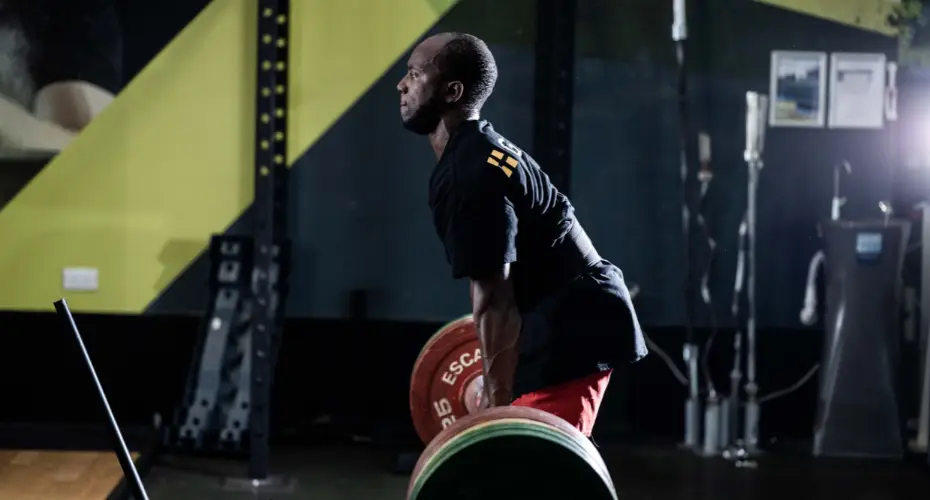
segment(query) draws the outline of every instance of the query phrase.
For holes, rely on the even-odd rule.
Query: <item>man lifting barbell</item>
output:
[[[445,33],[426,38],[410,55],[406,76],[397,85],[404,128],[428,137],[438,160],[430,180],[429,205],[455,279],[469,278],[473,321],[481,353],[473,356],[466,345],[459,360],[453,358],[447,383],[462,374],[480,354],[484,376],[461,387],[462,393],[483,393],[482,407],[529,406],[555,414],[589,437],[612,370],[642,358],[647,352],[641,330],[620,270],[600,257],[576,217],[569,199],[557,190],[533,158],[495,131],[489,122],[480,119],[480,112],[497,80],[497,64],[485,43],[470,34]],[[460,344],[465,346],[474,336],[466,327]],[[421,359],[432,353],[428,344]]]

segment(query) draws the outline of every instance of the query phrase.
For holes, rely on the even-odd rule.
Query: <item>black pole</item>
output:
[[[85,364],[88,369],[97,391],[100,403],[106,416],[106,420],[115,451],[127,482],[137,500],[148,500],[145,489],[123,438],[117,422],[108,402],[104,391],[95,370],[91,359],[84,345],[81,335],[64,298],[53,303],[59,317],[71,331],[83,356]]]
[[[687,23],[686,0],[673,0],[673,13],[672,38],[674,42],[677,66],[677,98],[679,125],[678,129],[679,147],[679,161],[681,188],[683,246],[682,250],[685,269],[684,297],[686,310],[685,327],[686,338],[683,351],[684,359],[688,367],[688,388],[689,396],[686,402],[685,445],[699,450],[700,423],[702,419],[700,415],[699,362],[700,353],[695,341],[694,327],[695,319],[695,296],[692,257],[692,207],[691,186],[692,173],[689,165],[690,153],[690,134],[688,100],[688,81],[686,53],[687,35]]]
[[[286,235],[286,197],[288,173],[287,160],[287,107],[289,11],[290,0],[260,0],[258,4],[257,90],[256,99],[254,199],[252,207],[253,213],[254,260],[253,279],[253,308],[251,324],[251,369],[249,455],[249,477],[254,480],[266,480],[269,474],[270,450],[269,446],[271,390],[275,349],[274,340],[279,330],[277,286],[273,278],[280,243]]]
[[[678,64],[678,111],[680,123],[679,128],[679,159],[682,188],[683,218],[682,217],[684,245],[683,249],[686,281],[685,287],[686,321],[686,342],[693,343],[694,339],[693,327],[694,319],[694,292],[691,259],[691,202],[689,192],[689,174],[688,149],[689,143],[687,134],[688,130],[687,82],[685,66],[685,59],[684,42],[679,40],[676,44],[676,52]]]

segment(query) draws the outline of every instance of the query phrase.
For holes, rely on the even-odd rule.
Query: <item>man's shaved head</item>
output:
[[[495,59],[486,44],[480,39],[472,35],[461,33],[445,33],[436,36],[444,37],[445,43],[435,58],[434,63],[445,81],[461,81],[465,87],[461,103],[462,109],[480,111],[485,102],[492,92],[497,81],[498,71]]]
[[[444,113],[455,111],[470,116],[478,115],[494,88],[498,73],[496,63],[486,44],[475,36],[462,33],[442,33],[427,38],[415,48],[408,62],[408,72],[398,85],[401,96],[401,114],[407,128],[421,134],[430,133],[438,124]]]

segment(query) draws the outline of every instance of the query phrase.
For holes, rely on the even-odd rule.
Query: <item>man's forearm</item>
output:
[[[521,318],[515,305],[511,301],[500,300],[482,309],[476,309],[473,314],[481,343],[485,384],[490,406],[502,406],[511,404],[513,394],[513,381],[518,359]]]
[[[73,139],[74,134],[55,124],[37,118],[28,111],[18,104],[0,95],[0,147],[10,148],[61,151]]]

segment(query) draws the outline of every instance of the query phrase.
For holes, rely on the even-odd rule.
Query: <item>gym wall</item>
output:
[[[468,307],[464,284],[452,282],[425,206],[425,183],[433,162],[425,142],[397,127],[395,86],[403,71],[406,53],[297,161],[292,180],[291,233],[297,247],[288,313],[292,316],[343,318],[350,313],[354,291],[366,295],[367,316],[375,319],[439,321],[457,316]],[[679,195],[674,51],[668,35],[671,4],[637,0],[620,4],[606,0],[580,1],[578,15],[572,194],[580,216],[605,256],[620,265],[629,280],[642,286],[637,306],[646,324],[659,327],[684,324]],[[744,95],[747,88],[768,93],[769,51],[802,46],[810,50],[883,51],[893,55],[896,40],[873,31],[760,3],[701,0],[692,6],[692,128],[712,134],[715,177],[707,203],[707,215],[719,251],[710,277],[718,321],[727,324],[735,270],[737,229],[745,206]],[[832,165],[847,158],[857,172],[845,185],[850,201],[844,212],[853,217],[873,215],[878,200],[890,197],[894,158],[888,133],[777,129],[770,131],[760,197],[759,320],[764,327],[796,327],[808,259],[819,247],[815,224],[828,215]],[[499,86],[484,114],[503,132],[532,152],[535,0],[516,0],[503,7],[489,0],[462,0],[433,29],[475,32],[491,44],[501,68]],[[205,262],[200,261],[153,304],[152,311],[199,310],[206,297],[193,292],[205,278]],[[700,324],[709,324],[708,312],[701,310]],[[694,254],[696,267],[707,257]]]
[[[0,305],[15,310],[48,310],[54,297],[62,295],[64,267],[86,267],[99,269],[98,291],[65,294],[78,311],[141,313],[154,296],[197,254],[207,234],[222,229],[250,200],[251,111],[240,104],[252,98],[255,80],[241,77],[252,72],[253,59],[244,56],[254,48],[254,28],[247,20],[255,15],[245,1],[211,3],[192,23],[178,23],[168,15],[149,17],[158,25],[158,18],[184,29],[164,39],[172,43],[151,60],[143,71],[124,86],[111,85],[114,77],[122,82],[122,47],[131,46],[135,31],[125,31],[115,2],[100,0],[43,0],[18,10],[33,58],[66,81],[79,80],[118,95],[81,130],[70,132],[77,136],[0,210],[0,234],[4,235],[0,264],[5,279],[0,291]],[[21,122],[48,130],[56,127],[41,115],[36,103],[24,102],[21,109],[32,114],[12,123],[4,118],[10,128],[25,129]],[[7,140],[7,147],[54,152],[62,148],[47,135],[34,133],[25,144]]]
[[[452,280],[426,204],[426,185],[435,160],[426,141],[403,130],[400,126],[396,85],[405,71],[408,46],[402,46],[371,80],[371,85],[294,165],[291,178],[289,223],[294,255],[288,311],[289,316],[344,319],[349,312],[354,291],[366,295],[367,316],[373,319],[440,321],[459,316],[469,308],[466,287]],[[426,32],[455,30],[470,32],[489,41],[502,71],[495,94],[487,104],[486,116],[519,144],[530,144],[532,135],[535,21],[535,0],[514,0],[503,5],[493,0],[467,0],[459,2],[436,26],[425,26],[409,38],[407,45]],[[208,297],[196,291],[206,281],[207,261],[202,257],[152,305],[151,312],[199,311]],[[312,85],[322,103],[342,85],[343,66],[320,65],[297,89]],[[382,37],[378,27],[360,30],[356,42],[363,49]],[[248,230],[246,213],[231,231]],[[304,123],[292,114],[290,126],[304,128]],[[326,86],[314,79],[331,77],[337,79]],[[292,51],[292,58],[310,59]],[[333,47],[331,41],[320,46]]]
[[[53,298],[65,294],[75,309],[83,312],[142,313],[199,256],[212,233],[225,231],[251,202],[252,116],[256,8],[251,1],[211,2],[192,20],[123,88],[107,88],[117,96],[47,165],[34,168],[42,171],[15,192],[0,212],[0,232],[5,238],[0,260],[5,285],[0,288],[0,307],[13,310],[48,310]],[[296,19],[327,19],[326,25],[312,30],[295,29],[293,40],[291,126],[289,162],[300,156],[420,34],[432,26],[449,1],[402,0],[378,7],[362,0],[295,4],[292,14]],[[36,48],[60,47],[60,37],[48,42],[41,37],[60,36],[46,25],[45,13],[57,27],[69,27],[70,43],[91,43],[101,36],[95,23],[107,19],[107,44],[99,43],[93,48],[110,56],[125,42],[139,35],[148,46],[147,27],[136,24],[136,31],[119,29],[121,18],[158,21],[167,15],[133,1],[120,6],[105,0],[49,0],[22,7],[10,0],[8,12],[25,25],[36,24]],[[63,130],[48,123],[27,97],[15,103],[27,124],[49,130],[50,140],[30,134],[26,143],[12,133],[24,129],[21,122],[7,120],[11,132],[4,132],[4,143],[14,164],[26,168],[37,150],[61,150]],[[100,285],[95,292],[64,293],[61,272],[70,266],[98,269]],[[97,61],[42,61],[59,69]],[[195,283],[184,295],[198,297],[205,293],[206,280]],[[67,78],[80,80],[87,68],[77,68]],[[196,303],[175,309],[169,312],[196,311]],[[75,21],[70,25],[55,13],[68,13]],[[22,30],[27,39],[33,33],[27,28]],[[49,52],[35,51],[40,58]]]
[[[0,309],[45,310],[63,293],[79,312],[199,314],[206,300],[206,263],[202,253],[211,233],[247,231],[251,191],[254,10],[246,0],[149,2],[129,0],[115,3],[121,23],[123,81],[116,100],[34,178],[29,175],[36,162],[10,153],[4,163],[22,165],[0,174],[0,194],[11,192],[0,213],[0,273]],[[464,284],[452,282],[426,209],[425,186],[433,160],[425,142],[399,128],[395,85],[403,71],[405,52],[419,36],[432,29],[469,31],[490,41],[501,68],[500,84],[485,113],[512,140],[532,151],[535,1],[451,0],[394,0],[389,8],[361,0],[294,3],[290,124],[291,228],[295,255],[288,315],[342,319],[349,313],[351,298],[364,294],[369,318],[437,321],[460,315],[468,307]],[[638,305],[644,324],[668,327],[684,323],[674,55],[670,38],[671,2],[588,0],[579,2],[572,190],[580,217],[606,257],[616,262],[642,290]],[[690,5],[692,128],[712,134],[715,177],[707,206],[719,253],[711,279],[720,321],[727,318],[735,264],[736,231],[745,203],[745,166],[742,161],[745,90],[768,92],[769,51],[781,49],[893,52],[896,41],[884,35],[762,3],[695,0]],[[763,326],[795,326],[808,259],[819,246],[814,225],[828,214],[832,165],[847,158],[856,170],[846,185],[849,217],[871,215],[878,200],[890,197],[893,157],[886,133],[778,129],[770,131],[759,204],[759,319]],[[75,293],[62,291],[62,270],[74,266],[99,268],[99,291]],[[42,0],[50,6],[75,4],[68,0]],[[107,5],[106,0],[81,0],[80,4]]]
[[[672,2],[590,0],[579,3],[578,51],[575,100],[573,187],[578,212],[602,253],[617,262],[629,280],[641,286],[636,308],[647,325],[679,326],[685,323],[678,143],[678,125],[675,56],[670,34]],[[689,91],[692,138],[701,130],[711,135],[714,177],[706,201],[705,215],[718,249],[709,279],[718,322],[729,325],[736,261],[738,228],[746,206],[745,123],[745,93],[748,89],[768,94],[771,50],[883,52],[894,58],[897,39],[835,20],[826,9],[815,17],[763,3],[720,0],[689,0]],[[757,313],[760,326],[798,328],[808,261],[821,248],[816,223],[829,217],[833,166],[844,159],[853,164],[853,175],[843,181],[844,196],[850,198],[843,215],[852,219],[878,216],[877,202],[890,198],[897,164],[890,126],[883,131],[848,131],[776,128],[767,130],[765,164],[759,186],[758,217]],[[698,252],[691,263],[696,273],[702,271],[707,256]],[[709,324],[706,308],[699,307],[699,324]],[[697,157],[691,157],[691,168],[697,168]]]

